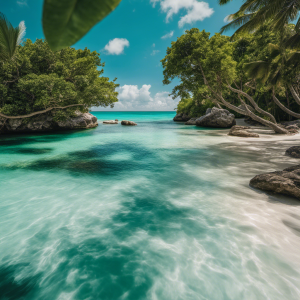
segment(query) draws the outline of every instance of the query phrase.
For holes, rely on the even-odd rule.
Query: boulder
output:
[[[285,155],[295,158],[300,158],[300,146],[293,146],[286,150]]]
[[[208,109],[206,114],[196,120],[196,125],[199,126],[204,127],[225,128],[229,128],[235,125],[236,124],[235,117],[235,116],[225,109],[221,109],[214,107],[212,109]]]
[[[57,122],[57,126],[58,125],[60,129],[68,130],[75,129],[84,129],[93,128],[98,126],[97,118],[91,114],[89,113],[84,113],[76,112],[76,115],[78,116],[70,118],[65,121],[61,121]]]
[[[231,129],[228,135],[232,136],[245,137],[253,137],[258,138],[259,136],[258,134],[249,132],[247,129],[249,129],[252,127],[242,126],[234,125]]]
[[[245,105],[243,104],[242,104],[238,106],[238,108],[245,111],[246,112],[247,112],[246,108],[247,106],[248,109],[249,111],[253,112],[256,110],[251,106],[246,104],[246,106],[245,108]]]
[[[135,122],[131,121],[123,120],[121,123],[121,125],[128,126],[136,126],[137,124]]]
[[[191,118],[189,121],[185,122],[185,125],[196,125],[196,119],[198,118]]]
[[[300,120],[293,120],[295,121],[290,121],[282,122],[281,124],[285,126],[285,127],[293,125],[298,126],[296,127],[300,128]]]
[[[300,199],[300,165],[296,165],[296,166],[285,169],[283,171],[279,171],[268,173],[263,174],[255,176],[250,182],[250,186],[265,191],[291,196]]]
[[[103,124],[118,124],[118,121],[116,120],[106,120],[108,121],[103,121]]]
[[[173,119],[173,121],[180,122],[186,122],[190,120],[191,118],[190,116],[184,113],[178,113]]]
[[[8,119],[0,128],[1,133],[19,133],[42,132],[46,132],[63,130],[84,129],[93,128],[98,126],[97,118],[90,113],[86,113],[76,112],[74,117],[71,117],[66,120],[62,121],[54,121],[54,114],[42,114],[31,118],[25,119]]]
[[[244,120],[244,122],[250,125],[255,126],[261,126],[265,127],[265,125],[257,121],[252,119],[251,117],[247,116],[246,116]]]

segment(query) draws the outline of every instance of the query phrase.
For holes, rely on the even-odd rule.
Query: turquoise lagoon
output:
[[[298,137],[289,137],[283,140],[273,137],[246,140],[226,136],[227,130],[207,130],[172,122],[174,112],[94,112],[99,120],[99,127],[95,129],[59,134],[10,136],[0,138],[0,299],[83,300],[145,299],[160,300],[215,300],[300,299],[300,202],[288,198],[266,195],[247,186],[250,179],[257,174],[282,168],[295,164],[297,160],[283,156],[285,148],[296,143]],[[103,125],[101,119],[135,120],[139,126]]]

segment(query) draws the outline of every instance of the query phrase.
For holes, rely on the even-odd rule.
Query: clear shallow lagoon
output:
[[[0,137],[0,299],[88,300],[141,299],[164,300],[191,300],[206,299],[213,300],[300,299],[300,202],[285,197],[269,196],[248,187],[249,180],[256,174],[283,168],[297,163],[297,160],[283,156],[285,148],[300,142],[297,136],[289,137],[282,141],[271,137],[258,140],[227,137],[221,130],[206,130],[172,122],[175,113],[164,112],[140,113],[98,112],[99,127],[91,130],[58,134]],[[100,119],[135,120],[139,126],[101,125]]]

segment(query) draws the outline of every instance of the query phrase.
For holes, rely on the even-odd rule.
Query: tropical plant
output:
[[[44,0],[43,13],[43,28],[46,39],[51,49],[56,51],[66,47],[71,46],[84,36],[94,25],[103,19],[118,6],[121,0],[48,0]]]
[[[25,35],[26,29],[24,21],[20,22],[19,26],[14,28],[10,22],[9,22],[5,16],[5,15],[0,12],[0,59],[1,61],[5,61],[13,59],[16,53],[16,51],[18,47],[22,42]]]
[[[226,30],[239,28],[235,31],[235,36],[240,33],[251,32],[255,31],[267,22],[271,22],[274,31],[279,31],[283,32],[285,30],[285,26],[292,22],[296,22],[295,31],[294,35],[290,37],[286,45],[296,48],[300,46],[300,20],[299,16],[300,4],[300,0],[246,0],[237,12],[228,16],[229,23],[221,28],[221,33],[225,32]],[[232,0],[219,0],[219,4],[222,5],[226,4]]]
[[[107,77],[103,77],[103,71],[104,63],[101,62],[100,55],[97,51],[92,52],[88,49],[78,50],[68,47],[59,51],[53,52],[46,41],[38,40],[33,44],[31,40],[27,39],[23,46],[18,47],[15,54],[15,58],[18,62],[20,68],[18,73],[16,73],[13,60],[9,60],[0,65],[0,116],[6,119],[22,119],[49,112],[63,114],[67,116],[77,110],[85,112],[92,106],[113,106],[114,102],[118,101],[115,80],[111,81]]]
[[[164,69],[164,84],[169,84],[176,77],[180,79],[180,84],[174,88],[172,93],[174,97],[190,94],[195,97],[200,88],[203,96],[206,92],[205,98],[210,100],[218,105],[224,106],[234,111],[239,114],[248,116],[257,121],[271,128],[278,133],[287,133],[287,130],[276,124],[274,116],[269,112],[260,108],[252,96],[244,90],[244,84],[239,85],[237,82],[242,76],[237,67],[238,63],[234,58],[234,54],[237,50],[235,43],[231,42],[229,37],[218,34],[211,37],[209,33],[193,28],[180,37],[176,42],[172,42],[172,46],[168,48],[166,57],[161,61]],[[246,104],[246,100],[250,102],[254,109],[252,112]],[[238,52],[243,52],[240,48]]]

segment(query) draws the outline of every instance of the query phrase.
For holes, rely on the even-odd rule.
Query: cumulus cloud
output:
[[[174,31],[170,31],[172,32],[165,34],[167,35],[162,36],[161,39],[165,39],[173,37],[174,33]]]
[[[210,17],[214,12],[212,8],[210,8],[208,3],[206,2],[195,0],[150,0],[154,7],[158,3],[160,3],[161,10],[166,13],[166,21],[168,22],[173,15],[179,13],[179,11],[183,10],[187,13],[179,19],[178,25],[180,28],[187,24],[191,24],[197,21],[202,21],[206,18]]]
[[[105,47],[104,49],[106,50],[108,54],[115,55],[119,55],[123,53],[125,47],[129,47],[129,45],[130,45],[128,40],[123,38],[116,38],[114,39],[109,41],[109,42]]]
[[[144,84],[140,89],[137,85],[124,85],[118,88],[119,95],[118,97],[119,101],[115,105],[114,110],[119,111],[171,111],[175,109],[180,99],[173,100],[167,91],[159,92],[152,96],[150,90],[152,85],[148,85]],[[103,110],[111,110],[109,109],[100,109]]]

